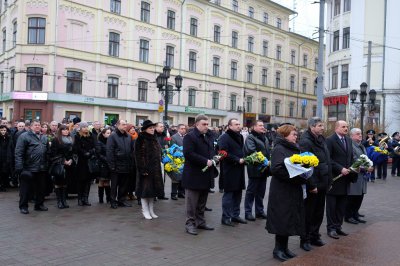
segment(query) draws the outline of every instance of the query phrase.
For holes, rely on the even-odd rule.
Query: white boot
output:
[[[142,213],[143,213],[144,218],[149,220],[152,219],[152,218],[149,211],[149,199],[147,198],[141,198]]]
[[[158,218],[158,217],[154,212],[154,200],[150,199],[149,202],[149,211],[152,218]]]

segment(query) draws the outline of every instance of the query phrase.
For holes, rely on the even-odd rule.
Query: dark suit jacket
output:
[[[327,138],[326,142],[330,153],[331,162],[332,166],[332,176],[333,178],[341,174],[341,170],[344,168],[349,168],[352,164],[354,160],[353,155],[352,140],[347,136],[345,136],[347,149],[346,151],[345,149],[336,133]],[[332,188],[328,192],[328,194],[333,195],[347,195],[347,188],[350,182],[356,182],[358,174],[350,173],[349,175],[343,176],[337,180],[332,184]]]

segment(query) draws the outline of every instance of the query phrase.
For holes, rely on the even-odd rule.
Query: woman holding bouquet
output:
[[[148,219],[159,218],[153,211],[155,197],[161,197],[164,195],[164,191],[161,168],[161,148],[157,140],[155,133],[155,126],[157,125],[149,120],[143,121],[142,129],[135,143],[135,155],[138,174],[136,189],[136,196],[141,199],[142,212],[145,219]]]
[[[288,249],[288,240],[289,236],[298,235],[304,235],[305,229],[305,216],[302,184],[306,184],[306,179],[300,176],[290,178],[284,162],[285,159],[295,154],[299,154],[300,151],[296,144],[297,136],[297,131],[295,127],[291,125],[284,125],[278,128],[275,144],[271,157],[271,171],[272,177],[270,185],[269,197],[267,211],[267,218],[266,228],[268,232],[275,235],[275,247],[273,251],[273,257],[281,261],[284,261],[297,256]]]

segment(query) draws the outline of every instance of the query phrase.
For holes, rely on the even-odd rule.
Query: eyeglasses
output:
[[[201,123],[201,125],[206,126],[210,125],[208,124],[210,123]]]

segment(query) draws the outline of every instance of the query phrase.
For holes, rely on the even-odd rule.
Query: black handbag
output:
[[[65,176],[65,170],[64,165],[59,162],[54,162],[56,163],[51,164],[49,171],[50,176],[55,176],[53,177],[61,178]]]
[[[97,157],[93,156],[92,157],[88,159],[88,163],[89,173],[92,174],[99,174],[100,172],[100,168],[99,159],[98,161]]]

